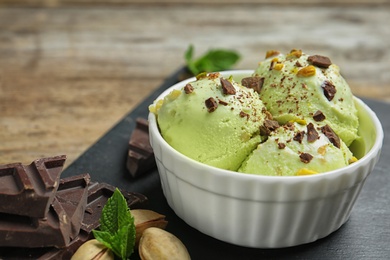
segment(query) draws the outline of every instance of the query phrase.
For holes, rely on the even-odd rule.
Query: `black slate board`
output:
[[[390,121],[390,105],[385,103],[371,100],[363,99],[377,114],[382,123],[385,134],[385,138],[381,157],[373,172],[368,178],[349,220],[337,231],[327,237],[312,243],[294,247],[278,249],[256,249],[237,246],[220,241],[203,234],[189,226],[177,216],[168,205],[162,191],[157,169],[137,179],[132,179],[126,170],[126,160],[128,143],[131,133],[135,126],[135,120],[139,117],[147,118],[148,112],[148,107],[162,91],[177,82],[184,69],[180,69],[169,77],[159,88],[129,113],[64,171],[62,177],[88,172],[94,181],[105,182],[130,191],[140,192],[149,197],[149,208],[167,216],[169,222],[167,230],[179,237],[187,247],[192,259],[282,259],[390,259]],[[132,259],[139,259],[137,255],[133,254]]]

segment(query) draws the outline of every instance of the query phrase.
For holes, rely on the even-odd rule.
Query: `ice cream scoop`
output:
[[[265,175],[282,176],[290,176],[309,175],[334,170],[348,165],[356,160],[344,142],[337,137],[329,126],[317,127],[312,123],[296,123],[291,123],[271,129],[268,135],[268,139],[257,147],[240,168],[239,172]]]
[[[292,50],[289,54],[283,55],[276,51],[267,52],[266,59],[260,63],[255,71],[254,75],[262,78],[263,82],[261,87],[260,96],[264,104],[268,110],[279,123],[284,124],[290,121],[302,120],[311,121],[322,126],[329,125],[345,143],[348,147],[357,137],[357,131],[359,123],[352,93],[348,85],[340,73],[339,67],[331,62],[329,58],[318,55],[308,55],[299,50]]]
[[[218,73],[202,74],[194,81],[187,84],[182,88],[174,90],[161,100],[157,100],[149,109],[157,115],[158,124],[163,137],[174,149],[195,160],[213,166],[230,170],[237,170],[250,153],[261,142],[260,127],[269,115],[258,95],[254,90],[242,86],[231,78],[224,78]]]

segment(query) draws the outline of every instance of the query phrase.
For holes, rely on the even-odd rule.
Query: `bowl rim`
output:
[[[371,120],[374,125],[375,133],[376,135],[374,143],[370,150],[361,158],[356,162],[347,166],[334,170],[312,175],[292,176],[272,176],[266,175],[248,174],[235,171],[222,169],[217,167],[204,164],[184,155],[169,145],[162,136],[157,125],[156,115],[150,111],[148,117],[150,132],[156,137],[158,142],[167,150],[182,160],[186,160],[190,163],[194,164],[197,167],[204,167],[208,169],[216,175],[216,177],[231,177],[249,181],[259,180],[273,182],[281,180],[291,182],[306,180],[308,181],[326,178],[334,178],[346,172],[353,172],[358,168],[368,163],[382,148],[384,135],[382,125],[375,112],[359,98],[354,95],[354,101],[358,103],[369,115]],[[181,81],[164,90],[155,100],[161,99],[175,89],[179,89],[187,83],[195,81],[197,77],[191,77],[191,78]],[[253,74],[254,70],[230,70],[219,72],[222,76],[239,75],[243,75],[247,74],[249,76]]]

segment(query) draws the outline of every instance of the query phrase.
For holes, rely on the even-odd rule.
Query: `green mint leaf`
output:
[[[136,230],[135,229],[134,219],[131,215],[125,199],[120,191],[117,188],[111,198],[109,198],[102,211],[100,222],[100,231],[96,230],[92,230],[96,239],[112,250],[115,254],[123,259],[128,259],[134,250]]]
[[[214,49],[207,52],[207,53],[195,60],[193,58],[194,47],[191,44],[185,52],[185,58],[187,67],[193,75],[197,75],[202,72],[210,72],[223,71],[229,69],[240,59],[240,55],[236,52],[231,50],[218,49]]]
[[[195,65],[196,66],[198,70],[203,71],[210,72],[221,71],[229,69],[237,62],[240,58],[239,54],[233,51],[227,50],[218,49],[216,50],[211,50],[203,56],[196,60]]]

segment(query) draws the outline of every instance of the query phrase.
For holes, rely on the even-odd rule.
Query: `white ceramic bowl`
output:
[[[329,172],[308,176],[263,176],[238,173],[209,166],[190,159],[173,149],[162,137],[158,129],[155,114],[149,113],[150,140],[154,151],[164,194],[170,206],[176,214],[188,224],[201,232],[217,239],[237,245],[259,248],[271,248],[288,247],[311,242],[328,235],[336,230],[346,222],[367,177],[371,172],[379,157],[383,140],[383,132],[381,124],[374,112],[360,100],[356,97],[355,102],[358,108],[360,124],[359,133],[363,138],[360,142],[353,144],[353,149],[359,149],[358,156],[363,156],[360,160],[346,167]],[[252,74],[252,71],[229,71],[220,73],[225,77],[232,75],[237,80]],[[187,83],[196,79],[192,78],[181,82],[168,89],[157,98],[160,99],[174,89],[180,89]]]

